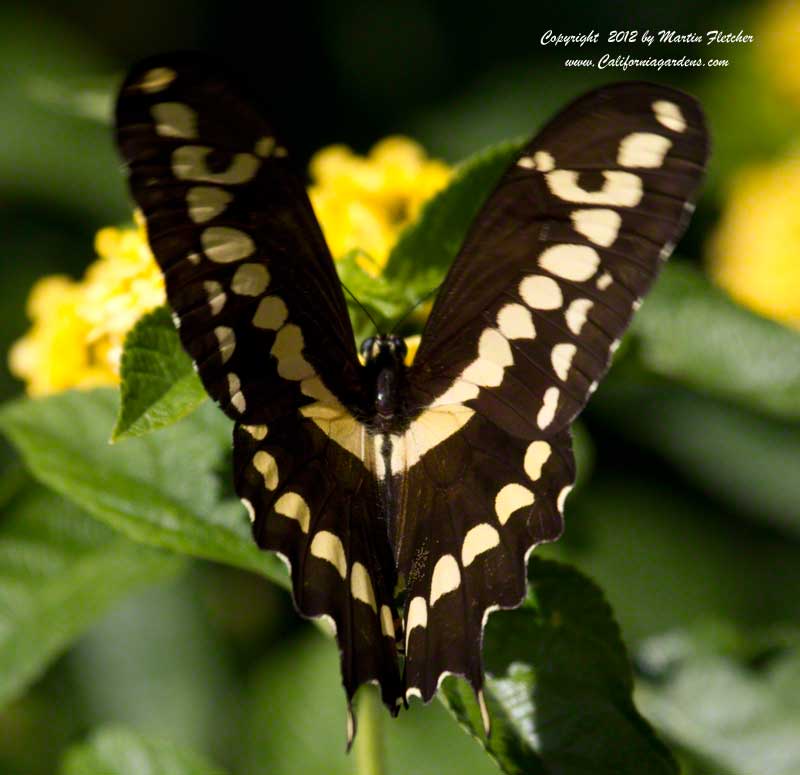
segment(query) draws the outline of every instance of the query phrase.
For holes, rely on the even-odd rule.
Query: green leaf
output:
[[[360,305],[364,306],[382,331],[388,330],[390,324],[402,314],[406,306],[399,283],[391,281],[384,273],[374,277],[364,269],[359,260],[364,257],[361,251],[356,250],[336,261],[336,268],[342,283],[360,303],[355,302],[350,294],[345,293],[357,343],[362,341],[375,333],[375,327]]]
[[[324,637],[307,625],[302,631],[267,654],[255,677],[245,714],[247,740],[241,768],[242,773],[281,775],[313,773],[328,775],[351,775],[354,771],[355,752],[345,753],[346,703],[341,681],[338,650],[332,639]],[[416,704],[393,719],[380,707],[387,773],[422,775],[496,775],[497,768],[458,727],[439,703],[423,706]],[[371,686],[360,689],[356,708],[361,706],[361,692],[372,690]]]
[[[485,694],[492,721],[492,733],[488,741],[483,734],[480,713],[470,686],[462,680],[448,677],[443,684],[443,697],[459,721],[477,738],[505,773],[530,775],[554,773],[561,775],[628,775],[677,773],[677,764],[635,708],[632,698],[633,685],[629,662],[616,622],[599,588],[568,566],[534,557],[529,566],[530,587],[527,600],[521,609],[491,615],[486,629],[484,651],[487,674]]]
[[[690,482],[736,511],[747,511],[751,517],[800,534],[800,426],[757,414],[696,393],[673,383],[637,376],[629,370],[623,374],[611,377],[592,402],[592,414],[632,441],[655,451]]]
[[[715,652],[687,632],[676,632],[646,641],[639,655],[646,675],[638,687],[637,698],[663,732],[684,749],[702,761],[711,762],[711,771],[728,775],[795,775],[800,771],[800,704],[800,648],[796,637],[794,647],[784,647],[749,664],[719,650]]]
[[[459,166],[451,183],[426,204],[417,221],[404,231],[393,249],[384,272],[388,281],[396,285],[406,304],[417,303],[424,293],[433,289],[441,282],[462,244],[469,228],[477,213],[520,147],[517,142],[506,142],[489,148],[474,155]]]
[[[6,3],[0,10],[0,46],[7,61],[15,64],[0,71],[0,98],[4,107],[0,115],[0,179],[5,200],[39,201],[103,223],[113,222],[130,215],[130,206],[110,136],[112,99],[109,86],[115,63],[103,57],[97,40],[81,34],[80,26],[59,23],[53,14],[31,14],[15,3]],[[80,117],[72,107],[65,109],[65,103],[92,105]],[[98,111],[105,113],[102,125],[95,117]],[[93,118],[85,117],[91,110]]]
[[[194,371],[192,361],[183,349],[169,311],[166,307],[161,307],[142,317],[126,337],[121,363],[121,403],[119,415],[111,439],[117,441],[125,437],[140,436],[154,430],[168,426],[195,410],[208,397],[201,382]]]
[[[194,752],[184,750],[170,743],[143,736],[132,730],[121,727],[108,727],[95,732],[87,743],[75,746],[66,753],[61,769],[61,775],[224,775],[224,771]]]
[[[30,485],[4,506],[0,523],[0,704],[5,704],[16,696],[39,675],[51,660],[112,605],[139,588],[167,577],[184,567],[179,557],[138,545],[91,519],[77,507],[39,486]]]
[[[665,269],[635,320],[633,329],[641,360],[646,368],[659,375],[678,381],[714,396],[731,400],[778,417],[800,419],[800,335],[738,306],[695,269],[685,264],[670,264]]]
[[[19,400],[0,407],[0,431],[4,432],[20,452],[34,476],[48,486],[83,507],[91,515],[140,542],[256,571],[279,583],[286,584],[286,574],[280,562],[273,556],[258,550],[252,540],[243,508],[237,508],[235,521],[228,502],[220,500],[220,481],[214,471],[230,450],[230,421],[215,407],[209,403],[179,423],[153,435],[110,446],[106,440],[117,409],[117,391],[101,390],[86,392],[69,392],[39,400]]]

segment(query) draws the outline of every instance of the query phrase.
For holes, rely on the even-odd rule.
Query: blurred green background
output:
[[[705,102],[715,147],[707,187],[678,256],[701,267],[738,175],[750,165],[782,162],[800,141],[800,102],[782,79],[779,49],[765,52],[763,38],[749,45],[644,48],[600,43],[590,51],[540,46],[545,29],[570,33],[618,29],[758,31],[779,8],[760,3],[582,2],[556,4],[343,0],[258,6],[241,1],[6,2],[0,8],[0,222],[3,300],[0,306],[0,352],[26,330],[25,299],[36,277],[58,271],[79,277],[92,259],[95,230],[131,220],[131,209],[108,123],[113,94],[130,63],[146,55],[176,49],[200,49],[217,55],[243,74],[268,105],[303,162],[321,146],[342,141],[361,153],[387,134],[404,133],[420,141],[431,154],[453,163],[493,142],[529,134],[567,101],[592,86],[621,79],[654,80],[687,89]],[[753,339],[745,353],[758,352],[750,385],[771,368],[780,372],[787,395],[783,411],[768,411],[768,401],[737,400],[735,374],[728,392],[642,366],[637,351],[626,355],[585,413],[582,485],[567,505],[567,537],[548,553],[574,563],[601,584],[620,622],[641,678],[641,707],[684,753],[690,772],[792,773],[755,762],[790,740],[770,727],[731,757],[727,738],[691,737],[705,722],[693,716],[695,698],[718,689],[720,708],[740,697],[765,709],[760,717],[800,718],[797,701],[775,693],[782,682],[800,688],[796,632],[800,618],[800,378],[785,349],[769,354]],[[347,772],[353,763],[343,757],[344,707],[333,644],[295,616],[285,593],[252,574],[196,561],[176,572],[154,572],[155,580],[105,616],[0,715],[0,773],[53,773],[64,750],[100,726],[122,724],[202,752],[236,773]],[[386,725],[392,773],[494,772],[494,766],[435,702]],[[564,68],[565,57],[603,54],[728,57],[728,68],[599,70]],[[728,678],[727,688],[648,682],[664,665],[699,652]],[[30,513],[65,506],[42,491],[31,492],[9,446],[2,446],[3,505],[24,497]],[[741,338],[721,320],[706,330],[712,345],[735,361]],[[4,400],[22,392],[1,358],[0,395]],[[800,242],[785,247],[800,266]],[[792,657],[778,681],[775,666]],[[800,29],[790,30],[800,50]]]

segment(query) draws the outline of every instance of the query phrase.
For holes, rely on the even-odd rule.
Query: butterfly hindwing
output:
[[[307,616],[324,616],[333,624],[342,652],[342,677],[349,700],[361,684],[371,680],[379,681],[385,704],[395,713],[401,692],[395,642],[394,567],[387,540],[376,541],[376,480],[359,456],[347,452],[312,420],[286,416],[269,425],[237,426],[234,438],[235,487],[253,520],[254,536],[259,546],[277,551],[292,569],[293,596],[299,610]],[[353,432],[365,442],[366,434],[353,422]],[[363,453],[368,459],[370,446]]]

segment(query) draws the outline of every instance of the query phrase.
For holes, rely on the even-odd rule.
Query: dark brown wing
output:
[[[328,616],[334,623],[342,656],[343,679],[349,699],[363,681],[378,680],[386,703],[395,713],[400,692],[394,641],[388,634],[395,616],[392,598],[395,574],[386,532],[376,531],[375,479],[370,469],[371,448],[363,426],[350,412],[364,400],[352,328],[335,268],[300,177],[292,170],[286,148],[250,97],[218,68],[199,56],[177,55],[149,59],[134,68],[123,85],[117,107],[117,140],[128,169],[131,191],[145,217],[150,244],[166,280],[167,293],[184,347],[192,357],[207,391],[237,423],[234,439],[236,487],[250,513],[259,546],[280,552],[291,564],[295,605],[306,616]]]
[[[709,139],[701,109],[692,97],[667,87],[642,83],[625,83],[596,90],[572,103],[523,148],[481,210],[438,295],[410,374],[410,403],[417,416],[406,435],[395,438],[397,452],[392,474],[401,477],[407,501],[398,571],[408,580],[406,691],[430,698],[445,671],[465,674],[478,692],[482,684],[480,657],[482,624],[488,611],[520,604],[525,590],[525,556],[531,547],[561,534],[563,501],[574,478],[569,426],[593,392],[633,314],[687,224],[709,153]]]

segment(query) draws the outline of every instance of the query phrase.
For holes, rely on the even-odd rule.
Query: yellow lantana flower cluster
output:
[[[28,299],[28,314],[34,324],[27,334],[13,345],[9,358],[11,372],[24,381],[29,395],[39,396],[72,388],[118,384],[119,366],[125,337],[141,315],[166,302],[162,275],[148,246],[144,226],[140,221],[136,228],[106,228],[98,232],[94,245],[99,258],[91,265],[80,282],[61,275],[42,278],[35,284]],[[310,197],[333,255],[340,259],[354,249],[362,250],[361,265],[375,275],[379,274],[402,229],[416,217],[423,203],[448,182],[451,172],[444,163],[428,159],[419,144],[405,138],[391,137],[377,144],[364,158],[339,145],[320,150],[312,159]]]
[[[311,184],[309,195],[333,255],[340,259],[355,249],[361,253],[359,265],[375,277],[383,268],[401,230],[416,219],[423,204],[448,183],[453,170],[441,161],[429,159],[417,143],[405,137],[389,137],[376,144],[366,157],[358,156],[345,146],[331,146],[317,153],[310,162]]]
[[[791,159],[779,163],[747,168],[734,179],[723,217],[709,246],[710,272],[718,284],[730,293],[733,298],[763,315],[800,329],[800,159]]]
[[[89,268],[81,281],[58,275],[43,278],[34,285],[28,300],[28,313],[34,324],[29,332],[12,347],[9,359],[12,373],[25,381],[28,394],[36,397],[74,387],[93,387],[118,383],[119,365],[125,336],[142,314],[166,302],[163,278],[148,247],[143,225],[134,228],[104,228],[96,235],[95,248],[99,257]]]
[[[755,34],[756,44],[755,53],[760,58],[762,66],[779,90],[786,96],[793,100],[796,106],[800,106],[800,49],[798,49],[798,38],[800,34],[800,2],[796,0],[774,0],[765,6],[759,15]]]

